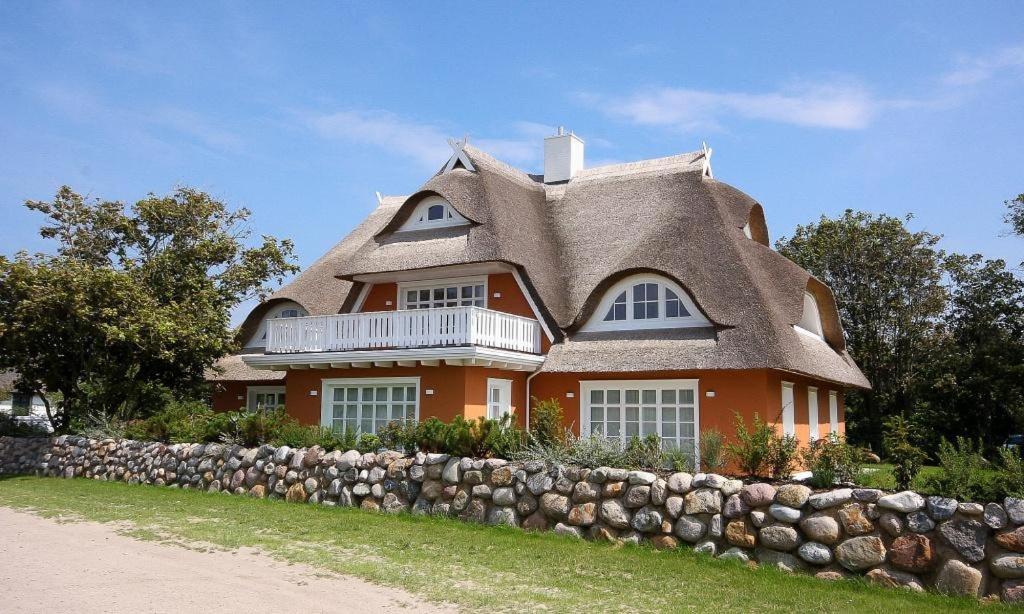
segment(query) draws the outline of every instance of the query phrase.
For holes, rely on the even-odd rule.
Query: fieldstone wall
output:
[[[1024,499],[1007,498],[1003,503],[962,503],[943,497],[925,497],[913,492],[886,493],[878,490],[842,488],[817,493],[800,484],[745,483],[714,474],[675,473],[666,475],[612,468],[584,469],[546,465],[541,462],[512,463],[499,459],[456,458],[441,454],[367,453],[265,446],[250,449],[224,444],[167,444],[65,437],[54,438],[0,438],[0,474],[32,474],[68,478],[77,477],[184,488],[379,511],[451,516],[473,522],[510,525],[530,530],[550,530],[569,537],[648,544],[663,550],[686,546],[709,555],[812,573],[827,580],[861,574],[877,584],[920,591],[929,588],[952,594],[998,597],[1009,602],[1024,601]]]

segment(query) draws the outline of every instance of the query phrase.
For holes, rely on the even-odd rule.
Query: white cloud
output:
[[[959,65],[956,69],[946,74],[942,79],[945,84],[953,86],[966,86],[978,84],[994,77],[999,73],[1007,70],[1024,69],[1024,45],[1004,47],[988,55],[984,56],[961,58]]]
[[[645,90],[620,99],[587,95],[582,98],[612,116],[621,117],[638,124],[671,126],[688,131],[719,128],[724,120],[735,117],[743,119],[762,120],[803,126],[847,130],[865,129],[883,107],[910,104],[906,102],[877,100],[865,87],[854,84],[823,84],[796,88],[791,90],[759,93],[741,92],[726,92],[668,87]]]

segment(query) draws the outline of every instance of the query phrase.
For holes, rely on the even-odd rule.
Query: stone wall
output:
[[[265,446],[250,449],[224,444],[167,444],[61,437],[26,439],[0,438],[0,474],[30,474],[141,483],[334,506],[351,506],[376,511],[453,516],[471,522],[512,525],[532,530],[550,530],[570,537],[649,544],[662,550],[686,546],[709,555],[812,573],[828,580],[860,574],[881,585],[977,596],[995,595],[1006,601],[1024,601],[1024,506],[1021,498],[983,505],[905,492],[889,494],[877,490],[842,488],[817,493],[800,484],[745,483],[713,474],[676,473],[665,475],[611,468],[584,469],[546,466],[542,462],[511,463],[498,459],[453,458],[443,454],[361,453]]]

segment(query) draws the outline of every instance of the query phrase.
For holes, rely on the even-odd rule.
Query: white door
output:
[[[511,411],[512,380],[497,379],[489,378],[488,380],[487,395],[488,403],[487,418],[498,420],[505,414]]]

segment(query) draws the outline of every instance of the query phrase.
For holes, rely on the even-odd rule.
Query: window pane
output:
[[[364,416],[360,422],[359,430],[363,433],[372,433],[374,432],[372,416]]]
[[[645,300],[645,284],[638,284],[633,286],[633,298],[634,302],[641,302]]]
[[[419,291],[419,301],[424,302],[430,300],[430,292],[427,288]]]
[[[285,393],[278,393],[278,397],[277,402],[279,406],[284,406],[285,404]]]
[[[379,404],[375,406],[375,416],[378,421],[386,421],[388,416],[387,409],[388,411],[388,406],[384,404]]]
[[[333,401],[343,401],[344,399],[345,389],[339,388],[335,388],[333,391]]]
[[[642,435],[646,437],[648,435],[653,434],[657,434],[656,429],[656,422],[643,422],[642,427]]]
[[[662,411],[662,422],[670,422],[674,424],[676,421],[676,409],[673,407],[665,407]]]
[[[387,399],[388,389],[383,387],[375,388],[375,400],[380,401],[386,401]]]
[[[332,419],[341,419],[345,416],[343,415],[344,409],[344,405],[334,405],[332,408]]]
[[[600,407],[595,407],[591,409],[591,421],[604,421],[604,409]]]
[[[620,390],[607,390],[607,404],[620,404]]]
[[[445,295],[447,299],[456,299],[458,291],[456,287],[449,287],[445,289]]]
[[[626,390],[626,403],[639,403],[639,390]]]
[[[620,434],[620,423],[617,421],[609,421],[607,424],[607,430],[606,434],[610,437],[618,437]]]
[[[674,405],[676,402],[676,390],[663,390],[661,395],[663,404],[670,404]]]
[[[410,401],[416,401],[416,387],[406,387],[406,399]]]
[[[406,298],[407,302],[415,302],[416,300],[417,295],[416,291],[407,291],[407,295]]]
[[[480,307],[484,307],[485,306],[484,301],[483,299],[478,299],[473,301],[474,306]]]
[[[606,407],[607,415],[607,420],[610,424],[613,422],[617,424],[620,420],[620,409],[617,407]]]
[[[602,435],[604,432],[603,423],[599,422],[591,422],[591,434],[596,435]]]
[[[626,320],[626,303],[622,303],[614,306],[614,320]]]
[[[462,298],[472,298],[473,294],[473,286],[462,286],[461,289],[461,294]]]
[[[657,403],[657,390],[643,390],[642,393],[643,404],[653,404]]]
[[[361,400],[368,401],[372,401],[374,398],[374,388],[370,387],[362,389],[361,395]]]
[[[639,408],[635,407],[626,407],[626,418],[627,422],[635,422],[639,420]]]
[[[479,298],[483,298],[484,296],[484,286],[482,285],[478,285],[474,286],[474,297]]]
[[[591,392],[590,399],[591,403],[600,404],[604,403],[604,390],[592,390]]]
[[[679,409],[679,422],[693,422],[693,407],[683,407]]]
[[[646,303],[637,302],[634,303],[633,318],[638,320],[646,318],[646,311],[645,307]]]
[[[405,401],[405,387],[393,387],[392,390],[392,400],[399,401]]]
[[[659,318],[659,310],[657,302],[647,302],[646,305],[646,317],[650,319]]]
[[[680,403],[687,404],[693,404],[694,400],[694,390],[690,389],[679,390],[680,398]]]
[[[346,420],[353,422],[353,427],[357,417],[357,405],[353,404],[349,404],[345,406],[345,416]]]
[[[645,422],[649,422],[653,423],[657,421],[657,408],[653,407],[643,407],[643,419]]]
[[[411,404],[406,404],[405,409],[405,416],[406,420],[415,420],[415,405]]]
[[[665,438],[670,438],[674,439],[676,436],[676,423],[664,422],[662,425],[662,431],[661,435]]]
[[[666,317],[670,318],[674,318],[679,317],[679,303],[676,301],[670,301],[666,303]]]
[[[391,407],[390,417],[392,421],[398,421],[404,418],[403,406],[399,404],[396,404]]]
[[[444,218],[444,206],[439,204],[429,207],[428,212],[428,220],[440,220]]]
[[[626,422],[626,431],[625,435],[628,437],[639,436],[639,424],[635,422]]]

